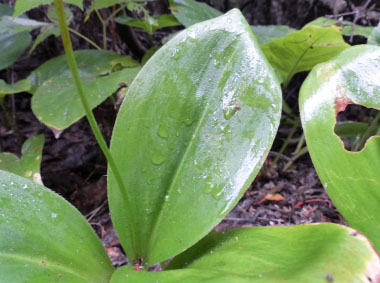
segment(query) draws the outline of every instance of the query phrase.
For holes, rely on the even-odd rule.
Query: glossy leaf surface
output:
[[[16,0],[15,6],[14,9],[13,17],[17,17],[22,14],[31,9],[36,8],[41,5],[46,4],[51,4],[55,1],[53,0]],[[65,3],[74,5],[80,8],[81,9],[83,9],[83,0],[64,0]]]
[[[342,33],[346,36],[350,36],[352,35],[350,34],[363,36],[368,38],[370,35],[373,29],[373,27],[368,27],[355,24],[349,21],[340,21],[324,17],[320,17],[311,22],[310,22],[305,26],[319,26],[326,27],[334,25],[341,25],[342,27]]]
[[[60,56],[50,60],[35,70],[30,77],[33,87],[37,88],[32,98],[32,109],[37,118],[50,127],[61,130],[66,128],[81,118],[85,116],[85,114],[70,71],[67,65],[65,56]],[[85,93],[87,95],[90,106],[94,108],[119,89],[130,84],[139,70],[137,66],[137,62],[126,56],[119,55],[113,52],[93,50],[84,50],[75,52],[80,74],[82,81]]]
[[[0,277],[2,282],[29,282],[33,283],[64,282],[74,283],[79,282],[108,282],[114,269],[105,251],[95,233],[87,222],[79,212],[61,197],[49,190],[28,180],[0,170]]]
[[[45,139],[43,135],[39,135],[30,138],[23,144],[21,153],[22,155],[20,159],[16,155],[9,153],[0,153],[0,170],[2,170],[13,173],[26,178],[33,180],[34,182],[42,184],[40,172],[40,168],[42,153],[43,148]]]
[[[188,27],[194,24],[207,20],[208,20],[219,16],[223,14],[219,11],[204,3],[198,2],[194,0],[169,0],[171,10],[180,23],[186,27]]]
[[[154,54],[136,78],[129,89],[117,118],[111,144],[111,151],[122,174],[130,204],[121,195],[113,175],[109,170],[109,201],[114,225],[124,247],[131,260],[143,259],[146,266],[169,258],[189,247],[210,231],[233,207],[253,180],[268,152],[278,127],[281,108],[281,91],[272,71],[261,52],[249,26],[239,11],[233,10],[224,16],[195,25],[180,33]],[[132,211],[128,215],[127,206]]]
[[[373,137],[367,141],[365,148],[359,152],[350,152],[345,150],[342,142],[334,132],[334,126],[336,122],[336,113],[345,109],[346,105],[352,103],[380,109],[380,47],[368,45],[351,47],[332,60],[314,68],[302,86],[300,97],[300,105],[302,122],[309,151],[319,176],[333,202],[349,225],[365,234],[379,252],[380,250],[380,179],[379,175],[380,161],[379,157],[380,151],[380,137]]]
[[[162,272],[154,272],[134,271],[127,267],[123,267],[117,270],[112,278],[111,283],[128,282],[138,282],[142,283],[157,282],[173,283],[178,282],[269,282],[322,282],[355,282],[377,282],[380,278],[380,259],[366,238],[359,234],[355,230],[335,224],[320,224],[318,225],[305,225],[282,227],[261,227],[231,230],[224,233],[212,233],[187,251],[175,258],[169,265],[170,270]]]
[[[326,27],[310,26],[289,34],[282,38],[270,42],[262,46],[262,50],[272,65],[278,72],[281,79],[284,83],[286,85],[295,74],[299,72],[311,70],[316,64],[326,61],[332,58],[342,51],[348,48],[350,46],[344,42],[342,35],[338,27]]]
[[[278,39],[285,36],[290,33],[295,32],[296,30],[288,26],[282,25],[253,25],[255,26],[251,26],[254,34],[258,41],[260,45],[266,44],[267,43],[275,39]]]

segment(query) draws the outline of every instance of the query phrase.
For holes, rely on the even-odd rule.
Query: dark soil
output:
[[[106,183],[106,162],[98,146],[87,122],[83,119],[64,131],[60,138],[56,139],[50,130],[38,121],[30,110],[30,94],[18,94],[9,97],[6,101],[6,108],[16,125],[13,129],[5,117],[4,111],[0,109],[0,150],[20,154],[21,142],[39,133],[43,133],[46,139],[41,170],[44,184],[64,197],[83,213],[100,236],[105,247],[114,264],[118,266],[126,263],[126,258],[111,223],[107,202]],[[277,163],[273,165],[273,161],[290,130],[287,126],[282,125],[270,154],[261,172],[237,205],[215,229],[217,231],[239,227],[287,225],[323,222],[345,223],[329,199],[319,179],[307,154],[293,163],[287,171],[283,170],[285,164],[289,161],[302,133],[297,133]],[[363,5],[366,1],[299,0],[215,1],[205,1],[223,11],[236,7],[240,7],[251,24],[284,24],[299,28],[309,21],[321,16],[336,14],[350,11],[355,7]],[[10,83],[26,77],[32,70],[47,60],[62,53],[62,44],[53,37],[44,42],[30,57],[26,54],[12,67],[5,71],[0,71],[0,78]],[[112,104],[107,101],[95,109],[95,115],[105,137],[109,142],[117,111]],[[75,16],[73,27],[96,42],[101,43],[101,26],[94,16],[86,24],[82,24],[83,14],[74,8]],[[110,26],[108,43],[119,53],[132,55],[136,58],[141,58],[141,50],[137,47],[129,47],[137,42],[124,41]],[[284,98],[293,109],[294,113],[298,115],[297,103],[299,88],[306,74],[298,74],[284,91]],[[374,5],[360,13],[360,17],[356,19],[358,24],[373,25],[380,19],[380,4],[373,0]],[[175,29],[168,29],[158,32],[151,38],[136,30],[121,32],[133,32],[143,49],[149,48]],[[46,20],[46,7],[28,12],[29,17],[42,21]],[[158,1],[157,6],[149,4],[152,11],[168,12],[166,1]],[[77,49],[90,48],[87,44],[76,38],[73,45]],[[347,16],[346,20],[354,20],[353,16]],[[0,0],[0,2],[10,3],[12,1]],[[275,196],[275,200],[270,200],[270,196]],[[102,11],[109,15],[111,11]],[[363,39],[354,38],[359,42]]]

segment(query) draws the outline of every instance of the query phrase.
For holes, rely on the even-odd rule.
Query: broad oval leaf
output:
[[[23,144],[21,153],[22,155],[20,159],[15,155],[10,153],[4,152],[0,152],[0,170],[7,171],[32,180],[37,183],[42,184],[40,169],[43,146],[44,146],[45,139],[43,135],[38,135],[30,138]]]
[[[271,146],[279,123],[281,108],[281,90],[269,65],[262,54],[249,26],[238,10],[233,10],[224,16],[195,25],[180,33],[155,53],[136,78],[129,89],[117,118],[111,144],[111,151],[122,174],[127,191],[122,194],[114,179],[113,171],[109,170],[109,202],[114,225],[125,250],[132,261],[142,258],[146,266],[170,258],[192,245],[211,230],[233,207],[257,174]]]
[[[238,283],[245,282],[322,282],[378,282],[380,278],[380,260],[378,255],[366,238],[350,228],[334,224],[321,224],[317,225],[305,225],[281,227],[262,227],[231,230],[223,233],[212,233],[187,251],[177,257],[169,264],[168,271],[156,272],[133,271],[131,267],[121,267],[112,276],[111,283],[128,282],[138,282],[142,283],[157,282],[173,283],[178,282],[234,282]]]
[[[70,70],[64,55],[52,59],[42,65],[33,72],[30,77],[34,89],[34,94],[32,98],[32,110],[39,120],[50,127],[60,130],[65,129],[86,115],[82,105]],[[89,102],[90,107],[94,108],[115,92],[121,88],[126,87],[130,84],[140,69],[137,62],[129,57],[120,55],[109,51],[87,50],[82,50],[75,53],[84,90]]]
[[[50,282],[108,282],[113,271],[112,265],[101,243],[88,223],[79,212],[61,197],[49,190],[28,180],[0,170],[0,273],[2,282],[29,282],[33,283]]]
[[[344,149],[343,143],[334,132],[337,112],[344,110],[347,104],[357,104],[380,109],[380,47],[367,45],[353,47],[343,52],[333,60],[315,67],[303,84],[300,95],[300,105],[302,122],[309,151],[318,174],[330,197],[349,225],[365,234],[374,245],[376,249],[380,252],[380,179],[379,175],[380,161],[379,157],[380,151],[380,137],[373,137],[367,141],[365,148],[359,152],[351,152]]]
[[[335,26],[327,27],[309,26],[278,39],[273,40],[262,46],[262,49],[272,66],[277,70],[282,81],[286,86],[296,73],[310,70],[317,64],[331,59],[350,46],[344,42],[341,31]]]

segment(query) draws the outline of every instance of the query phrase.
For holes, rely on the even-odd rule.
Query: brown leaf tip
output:
[[[339,97],[335,99],[335,103],[336,115],[340,112],[344,111],[349,104],[353,104],[355,103],[351,100],[346,98]]]

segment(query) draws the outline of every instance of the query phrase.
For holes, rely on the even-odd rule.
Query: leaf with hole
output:
[[[60,130],[64,129],[85,116],[85,112],[83,108],[64,55],[52,59],[42,65],[33,72],[30,77],[34,94],[32,98],[32,110],[39,120],[50,127]],[[137,62],[129,57],[120,55],[109,51],[87,50],[82,50],[75,53],[85,93],[89,101],[90,107],[94,108],[111,95],[120,89],[128,86],[133,80],[140,69]]]
[[[21,158],[19,158],[15,155],[11,153],[0,152],[0,170],[7,171],[32,180],[37,183],[42,184],[41,176],[40,172],[40,168],[42,156],[42,151],[45,139],[43,135],[37,135],[26,140],[22,147],[21,154]]]
[[[239,11],[233,10],[223,16],[191,27],[180,33],[156,52],[143,68],[129,89],[117,118],[111,144],[111,150],[118,167],[122,169],[122,175],[127,191],[121,192],[115,181],[113,172],[109,169],[108,176],[109,202],[114,225],[126,252],[132,261],[138,261],[141,257],[145,266],[165,260],[189,247],[209,232],[233,207],[253,180],[266,157],[277,130],[281,109],[281,89],[270,67],[262,53],[249,26]]]
[[[297,73],[310,70],[316,65],[320,63],[328,60],[334,57],[342,51],[350,47],[344,41],[338,27],[324,27],[310,26],[289,34],[282,38],[274,40],[262,46],[262,49],[272,66],[276,69],[282,82],[287,85],[292,77]]]
[[[376,282],[380,277],[380,260],[378,255],[366,238],[350,228],[334,224],[321,224],[317,225],[305,225],[281,227],[262,227],[231,230],[226,232],[211,234],[183,253],[177,256],[169,265],[166,271],[156,272],[133,271],[131,267],[122,267],[117,270],[112,277],[111,283],[129,282],[163,282],[167,283],[186,282],[280,282],[328,282],[330,277],[335,282],[372,282]]]
[[[0,170],[0,266],[1,282],[29,282],[34,283],[59,281],[72,283],[81,282],[108,282],[114,269],[100,241],[90,226],[80,213],[66,201],[56,194],[40,185],[15,175]]]
[[[343,143],[334,132],[334,127],[337,113],[344,110],[348,104],[357,104],[378,109],[380,108],[380,47],[368,45],[362,45],[349,48],[330,61],[315,67],[303,84],[300,95],[300,106],[302,122],[309,151],[319,176],[333,202],[349,225],[366,235],[378,251],[380,251],[380,239],[379,235],[380,227],[380,181],[378,169],[380,165],[379,153],[380,145],[380,137],[373,137],[368,140],[364,149],[359,152],[352,152],[345,150]]]

